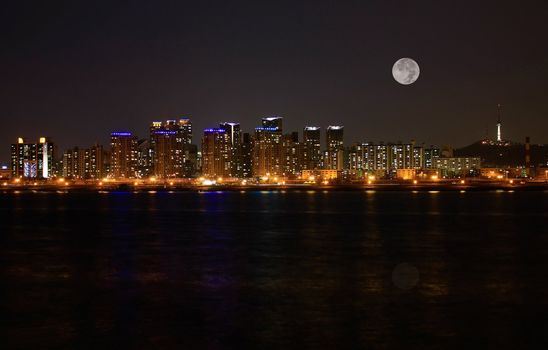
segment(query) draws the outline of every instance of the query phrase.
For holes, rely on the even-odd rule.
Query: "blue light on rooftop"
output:
[[[216,132],[220,133],[224,133],[225,131],[224,129],[218,128],[207,128],[209,129],[204,129],[204,133],[216,133]]]
[[[176,131],[165,130],[161,130],[159,131],[155,131],[154,134],[165,135],[173,135],[177,133]]]
[[[255,130],[260,131],[277,131],[280,129],[277,127],[256,127]]]
[[[133,135],[129,132],[115,132],[111,133],[111,136],[129,136]]]

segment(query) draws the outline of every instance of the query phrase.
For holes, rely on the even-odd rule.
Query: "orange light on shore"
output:
[[[103,185],[103,182],[99,182],[98,185],[101,186]]]
[[[371,185],[372,181],[370,180],[368,180],[367,183],[369,185]]]
[[[436,175],[432,175],[431,178],[433,180],[438,180],[439,177]]]
[[[419,182],[417,180],[413,180],[413,184],[417,184]]]
[[[152,182],[156,182],[157,179],[155,177],[151,177],[150,180]]]
[[[20,183],[21,181],[21,179],[19,178],[17,178],[13,181],[16,183]]]
[[[64,183],[65,181],[65,179],[63,178],[59,178],[58,181],[60,183]]]
[[[465,184],[465,180],[461,180],[460,183],[461,184]]]
[[[8,184],[9,183],[5,182],[4,181],[3,186],[7,186]]]

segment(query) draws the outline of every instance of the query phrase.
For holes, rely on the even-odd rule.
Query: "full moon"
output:
[[[409,85],[413,83],[418,79],[420,72],[419,66],[416,61],[410,58],[400,58],[394,65],[392,69],[392,73],[395,80],[401,84],[405,85]]]

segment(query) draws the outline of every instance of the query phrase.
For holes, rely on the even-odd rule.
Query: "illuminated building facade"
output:
[[[18,138],[17,143],[11,145],[11,173],[12,177],[35,179],[47,179],[53,176],[55,156],[55,147],[51,139],[44,137],[40,137],[38,143],[29,143],[23,138]]]
[[[423,154],[424,152],[424,155],[423,168],[427,169],[431,169],[435,167],[436,159],[440,157],[441,155],[441,150],[432,146],[429,148],[425,148]]]
[[[180,176],[182,172],[182,162],[181,157],[182,149],[182,145],[175,130],[161,129],[154,132],[154,142],[155,146],[154,153],[154,176],[161,178],[174,178]]]
[[[284,169],[283,173],[285,176],[296,177],[300,174],[302,161],[303,157],[302,145],[299,141],[299,137],[298,132],[292,132],[284,135],[282,139],[284,156],[283,155],[284,165]]]
[[[270,118],[263,118],[262,123],[263,126],[255,128],[255,131],[253,147],[253,158],[252,163],[254,176],[283,175],[284,169],[282,134],[282,117],[272,117]]]
[[[252,136],[248,133],[244,133],[242,139],[241,152],[242,174],[241,178],[251,178],[253,175],[253,168],[252,164],[253,156],[253,143]]]
[[[413,146],[412,153],[412,162],[411,167],[415,169],[422,169],[424,166],[424,147],[422,146]]]
[[[364,145],[360,143],[355,143],[347,150],[347,167],[346,167],[351,178],[362,178],[365,170],[364,161],[364,153],[363,151]]]
[[[327,144],[326,158],[324,164],[326,169],[342,170],[344,165],[344,145],[343,141],[344,131],[344,126],[328,126],[326,133],[326,146]]]
[[[320,167],[322,154],[321,151],[321,131],[320,127],[312,126],[306,126],[303,130],[303,148],[302,165],[303,169],[317,169]]]
[[[374,145],[374,159],[375,157],[374,169],[375,171],[388,172],[389,168],[389,149],[388,145],[384,144]]]
[[[147,168],[153,169],[149,174],[161,178],[177,178],[193,175],[196,165],[196,147],[193,147],[192,140],[193,133],[191,120],[187,118],[183,118],[178,120],[168,120],[164,122],[157,121],[152,123],[149,128],[149,146],[148,155],[143,151],[139,163],[142,164],[143,174],[145,174]]]
[[[85,158],[85,150],[74,147],[76,148],[66,150],[63,154],[63,169],[62,176],[66,178],[84,178],[85,170],[84,160]]]
[[[389,145],[389,170],[395,173],[396,169],[408,169],[414,167],[414,148],[413,144],[405,144],[399,143]]]
[[[451,157],[449,158],[436,158],[435,161],[434,168],[439,170],[442,176],[447,177],[457,177],[474,175],[480,171],[481,165],[481,158],[477,157]]]
[[[139,139],[137,143],[137,178],[144,178],[149,177],[154,175],[154,165],[153,161],[152,150],[150,146],[150,139]]]
[[[76,147],[75,148],[66,150],[63,154],[62,167],[62,176],[66,178],[83,179],[100,179],[106,176],[106,163],[105,165],[106,155],[102,145],[95,145],[90,148],[84,149]]]
[[[342,174],[342,170],[332,169],[316,169],[312,170],[303,170],[301,174],[302,180],[311,182],[315,182],[325,180],[334,180],[340,178]]]
[[[234,177],[243,177],[242,152],[242,138],[240,124],[231,122],[224,122],[219,125],[221,129],[225,130],[225,135],[226,139],[225,148],[226,148],[223,152],[225,157],[225,161],[228,165],[230,172],[229,176]]]
[[[229,150],[228,143],[229,145],[229,139],[228,134],[224,128],[211,128],[209,129],[205,129],[202,140],[202,175],[209,177],[230,177],[230,162],[227,161],[229,157],[227,153]]]
[[[133,136],[130,132],[113,132],[111,135],[111,153],[110,172],[110,176],[117,179],[136,178],[138,174],[137,169],[137,137]]]

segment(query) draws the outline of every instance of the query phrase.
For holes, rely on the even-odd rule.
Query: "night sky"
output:
[[[490,136],[494,137],[497,103],[503,104],[503,137],[520,142],[528,135],[537,143],[548,143],[548,51],[546,21],[548,14],[546,1],[311,1],[245,1],[14,1],[2,4],[0,19],[2,42],[0,54],[0,112],[3,123],[0,129],[0,161],[9,161],[9,146],[19,135],[34,139],[42,135],[50,136],[63,147],[89,146],[96,141],[107,144],[109,132],[116,130],[130,130],[145,138],[148,122],[189,116],[195,125],[194,143],[199,143],[202,128],[215,126],[221,121],[239,121],[248,132],[260,124],[261,116],[283,115],[285,131],[300,130],[306,124],[325,127],[330,124],[345,125],[345,141],[408,141],[412,139],[430,144],[464,146],[485,136],[487,126]],[[411,86],[398,85],[391,76],[392,64],[401,57],[413,57],[421,67],[420,79]]]

